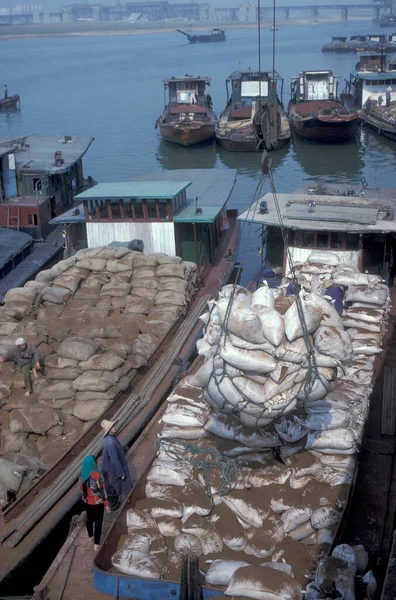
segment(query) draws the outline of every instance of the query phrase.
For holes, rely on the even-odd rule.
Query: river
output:
[[[238,172],[237,181],[229,205],[243,211],[251,202],[260,177],[260,154],[229,153],[211,144],[199,147],[181,148],[161,141],[154,124],[163,109],[163,78],[175,75],[191,74],[212,77],[211,94],[217,115],[225,106],[225,78],[234,70],[258,67],[256,29],[234,29],[227,32],[227,42],[219,44],[189,45],[182,35],[175,33],[134,35],[21,39],[0,41],[2,64],[0,87],[6,82],[10,94],[18,93],[21,98],[21,111],[0,114],[0,136],[11,137],[37,132],[44,135],[92,135],[95,140],[84,161],[84,171],[99,181],[124,181],[139,173],[157,169],[188,168],[235,168]],[[349,183],[353,187],[358,186],[363,176],[370,186],[393,186],[396,161],[396,144],[365,130],[360,132],[357,140],[343,145],[319,145],[298,139],[274,155],[273,164],[277,192],[288,192],[305,182],[320,181]],[[339,91],[343,90],[344,80],[354,69],[357,56],[322,54],[319,48],[334,35],[345,35],[374,33],[380,29],[369,22],[351,22],[280,26],[277,32],[276,70],[285,78],[283,99],[286,105],[289,99],[290,79],[301,70],[330,69],[339,77]],[[253,226],[245,226],[242,234],[240,258],[244,266],[243,282],[254,274],[259,263],[257,252],[259,243]],[[271,32],[268,27],[262,28],[262,68],[269,71],[272,65]]]

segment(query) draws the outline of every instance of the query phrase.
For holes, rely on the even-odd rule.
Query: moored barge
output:
[[[289,120],[296,133],[303,138],[313,141],[334,143],[347,141],[355,136],[360,124],[360,118],[356,113],[346,107],[338,100],[337,93],[338,83],[331,71],[321,70],[319,71],[304,71],[292,80],[291,91],[291,98],[288,110]]]
[[[206,87],[210,85],[211,79],[207,77],[197,77],[188,76],[179,78],[174,77],[164,80],[164,94],[168,96],[163,114],[157,120],[155,126],[159,128],[162,138],[169,142],[185,146],[195,145],[213,138],[217,119],[212,107],[212,101],[210,95],[206,93]]]
[[[266,141],[268,137],[270,104],[276,105],[276,115],[272,116],[276,120],[277,138],[274,142],[274,147],[279,148],[290,140],[291,135],[287,117],[284,111],[282,102],[283,80],[278,73],[250,71],[233,72],[226,80],[227,102],[225,110],[221,114],[216,129],[216,141],[225,149],[229,151],[246,152],[262,151],[266,146]],[[278,98],[278,83],[280,88]]]

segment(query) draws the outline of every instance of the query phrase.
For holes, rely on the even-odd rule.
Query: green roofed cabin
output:
[[[134,240],[143,240],[145,253],[164,252],[171,256],[178,255],[187,261],[197,262],[202,267],[213,262],[222,232],[229,228],[228,217],[236,218],[236,211],[226,211],[225,207],[234,185],[236,172],[232,170],[201,169],[162,171],[141,175],[128,182],[101,183],[73,197],[76,203],[83,203],[79,207],[52,220],[52,224],[86,224],[86,245],[91,248],[116,242],[129,243]],[[76,245],[76,240],[72,239],[71,246]]]

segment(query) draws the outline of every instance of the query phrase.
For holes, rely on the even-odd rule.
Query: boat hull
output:
[[[190,44],[201,43],[222,42],[226,41],[226,36],[222,36],[218,35],[219,36],[205,35],[199,35],[195,36],[188,36],[188,40]]]
[[[222,148],[228,151],[235,152],[253,152],[262,151],[261,145],[253,134],[251,135],[238,135],[234,134],[224,135],[220,135],[216,134],[216,140]]]
[[[215,129],[215,122],[211,123],[203,123],[198,126],[195,124],[183,124],[179,123],[171,124],[163,124],[159,126],[161,136],[165,140],[172,143],[184,146],[189,146],[198,144],[208,140],[214,137]]]
[[[20,102],[20,98],[19,95],[15,95],[7,98],[4,98],[0,99],[0,110],[5,110],[10,108],[14,108],[18,106]]]
[[[362,114],[361,116],[363,123],[378,133],[378,134],[394,141],[396,141],[396,128],[392,127],[390,124],[383,122],[379,119],[369,116],[371,115]]]
[[[341,104],[337,102],[327,101],[309,101],[298,104],[294,104],[289,107],[289,120],[296,134],[308,140],[324,143],[338,143],[347,141],[355,136],[362,120],[356,113],[350,111]]]

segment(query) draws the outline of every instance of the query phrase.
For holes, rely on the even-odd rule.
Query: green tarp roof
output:
[[[81,193],[74,197],[74,201],[101,199],[126,199],[130,198],[145,199],[168,199],[172,198],[191,185],[191,181],[132,181],[127,182],[101,183]]]

